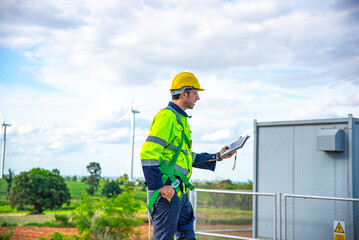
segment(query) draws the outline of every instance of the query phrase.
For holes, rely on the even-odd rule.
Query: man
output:
[[[197,154],[192,151],[191,131],[187,120],[188,116],[185,110],[194,108],[196,101],[200,100],[198,93],[200,91],[205,91],[200,86],[196,77],[192,73],[184,72],[175,76],[172,82],[171,89],[172,100],[167,107],[159,111],[153,120],[148,137],[141,150],[141,159],[143,171],[150,194],[149,208],[153,221],[153,239],[158,240],[173,240],[175,233],[177,239],[195,239],[195,234],[193,228],[193,212],[186,191],[194,188],[188,181],[191,175],[193,167],[214,171],[216,166],[216,161],[222,161],[221,155],[228,147],[223,147],[218,153],[212,154],[205,153]],[[229,158],[235,153],[233,153],[223,158]]]

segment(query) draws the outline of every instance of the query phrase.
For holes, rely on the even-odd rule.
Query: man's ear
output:
[[[181,93],[182,98],[186,98],[186,94],[187,94],[185,91]]]

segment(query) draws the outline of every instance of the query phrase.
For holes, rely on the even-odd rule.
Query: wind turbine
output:
[[[134,146],[135,128],[135,115],[136,113],[140,113],[140,111],[134,110],[133,107],[133,103],[132,101],[131,109],[122,116],[117,122],[118,123],[125,119],[126,119],[130,116],[128,115],[131,114],[131,133],[132,131],[131,138],[131,163],[130,178],[131,183],[133,180],[133,168],[134,150]]]
[[[132,102],[131,109],[132,116],[131,121],[132,130],[131,145],[131,171],[130,180],[132,183],[133,179],[133,166],[134,150],[134,145],[135,129],[135,115],[136,113],[140,113],[140,111],[137,111],[133,109],[133,104]]]
[[[4,128],[3,142],[2,155],[1,170],[0,174],[0,178],[3,178],[4,165],[5,161],[5,155],[6,139],[6,128],[11,126],[10,124],[6,124],[5,121],[2,121],[2,116],[1,118],[1,131],[2,133],[2,128]]]

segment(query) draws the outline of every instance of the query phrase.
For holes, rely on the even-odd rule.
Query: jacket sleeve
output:
[[[164,186],[162,180],[162,176],[161,172],[159,168],[159,159],[162,154],[164,148],[167,144],[169,140],[172,127],[173,127],[173,118],[169,115],[164,112],[157,114],[152,123],[149,134],[145,142],[142,147],[140,155],[142,167],[145,179],[147,185],[149,190],[156,190]]]
[[[192,155],[193,161],[192,166],[196,168],[204,169],[214,171],[216,167],[216,161],[207,162],[208,160],[212,160],[216,159],[216,154],[212,154],[206,153],[197,154],[193,152]]]

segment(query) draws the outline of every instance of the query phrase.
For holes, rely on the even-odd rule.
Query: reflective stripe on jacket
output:
[[[168,165],[180,144],[181,136],[183,129],[175,114],[170,109],[161,109],[152,122],[149,135],[142,147],[140,155],[142,166],[159,166],[159,161],[160,157]],[[190,178],[192,171],[192,161],[191,136],[191,131],[186,117],[180,114],[179,113],[184,129],[184,133],[189,141],[184,141],[181,151],[174,168],[175,169],[183,173],[188,178]]]

